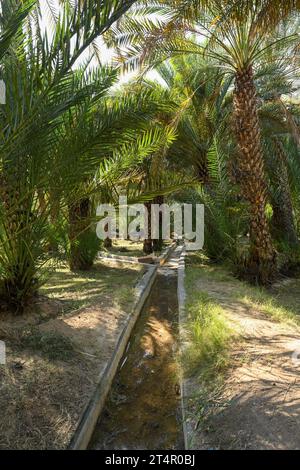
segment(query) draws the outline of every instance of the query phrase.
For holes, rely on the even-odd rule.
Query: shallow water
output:
[[[125,353],[122,359],[105,406],[91,441],[90,448],[95,449],[146,449],[150,450],[177,449],[183,449],[183,440],[180,405],[180,396],[176,358],[178,318],[176,260],[171,259],[164,268],[159,268],[159,273],[151,292],[132,334]]]

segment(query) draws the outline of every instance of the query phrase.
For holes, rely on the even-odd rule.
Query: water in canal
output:
[[[183,441],[180,402],[180,390],[178,380],[178,372],[176,359],[177,349],[178,309],[177,298],[177,256],[176,251],[164,267],[159,268],[158,275],[141,315],[134,329],[114,381],[112,388],[90,444],[90,449],[123,449],[172,450],[184,448]]]

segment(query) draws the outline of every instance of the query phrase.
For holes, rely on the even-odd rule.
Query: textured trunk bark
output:
[[[105,239],[103,244],[106,249],[108,249],[112,248],[112,240],[109,238],[107,238]],[[105,231],[108,231],[108,223],[105,227]]]
[[[82,247],[80,245],[80,239],[81,237],[89,227],[90,217],[90,200],[87,198],[85,198],[78,202],[79,203],[69,205],[69,230],[70,252],[70,259],[69,261],[71,270],[85,270],[89,269],[92,265],[91,261],[87,261],[82,251]]]
[[[282,143],[277,137],[274,141],[274,146],[275,150],[274,159],[276,167],[276,177],[279,190],[278,197],[273,204],[273,223],[275,230],[281,238],[285,240],[292,245],[298,245],[299,242],[294,221],[294,216],[293,212],[292,199],[290,190],[289,179],[287,168],[287,160],[284,148]]]
[[[238,162],[240,177],[240,185],[243,197],[248,201],[250,208],[250,250],[249,257],[246,263],[246,272],[245,273],[250,280],[263,284],[269,283],[276,276],[276,254],[273,246],[265,211],[267,190],[266,186],[259,120],[258,116],[257,99],[252,67],[251,66],[246,69],[236,73],[234,100],[234,111],[235,131],[238,148]]]
[[[148,212],[147,216],[148,224],[148,233],[145,235],[147,235],[144,240],[143,247],[143,252],[148,255],[149,254],[153,253],[153,245],[151,237],[151,202],[148,202],[144,204]]]
[[[35,243],[34,236],[34,229],[37,222],[38,215],[32,212],[31,200],[30,197],[20,197],[21,189],[18,183],[18,178],[12,177],[7,177],[2,174],[0,177],[0,197],[2,205],[2,220],[3,232],[6,242],[6,255],[3,259],[1,265],[3,278],[0,284],[0,295],[12,308],[17,315],[23,313],[25,306],[29,299],[35,295],[38,289],[38,283],[36,277],[36,259],[33,254],[33,247]]]
[[[161,251],[163,246],[162,233],[162,215],[160,212],[159,217],[159,239],[157,239],[153,240],[153,248],[154,252],[159,252]],[[153,200],[154,204],[157,204],[162,205],[164,202],[164,196],[158,196]]]

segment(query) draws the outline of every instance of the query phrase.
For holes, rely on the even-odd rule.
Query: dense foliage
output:
[[[209,0],[131,1],[122,0],[41,2],[32,0],[9,0],[2,2],[0,21],[0,75],[6,86],[6,103],[0,105],[0,212],[0,299],[17,312],[21,312],[38,290],[51,263],[59,257],[68,258],[71,270],[90,269],[99,249],[99,242],[95,235],[96,205],[100,202],[117,202],[119,194],[126,193],[131,201],[162,202],[165,198],[204,203],[206,208],[206,252],[212,260],[230,263],[237,275],[256,283],[267,284],[273,281],[280,271],[297,268],[299,261],[300,132],[299,82],[299,2],[257,0],[233,2]],[[107,66],[101,54],[105,44],[113,49],[113,62]],[[129,83],[120,84],[120,76],[130,70],[136,72]],[[157,249],[149,237],[145,244],[145,252]],[[159,81],[147,73],[153,68]]]

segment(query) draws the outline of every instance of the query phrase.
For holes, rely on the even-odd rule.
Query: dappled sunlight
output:
[[[207,383],[199,396],[197,389],[197,376],[193,379],[195,394],[194,406],[189,411],[194,410],[197,416],[199,430],[194,437],[197,448],[234,449],[293,449],[299,446],[298,437],[300,398],[299,364],[293,360],[293,354],[300,348],[300,330],[294,302],[298,295],[299,280],[294,280],[288,287],[279,285],[270,290],[252,287],[232,278],[222,279],[225,271],[221,270],[221,281],[216,274],[203,269],[199,277],[194,274],[202,268],[192,266],[187,270],[187,284],[191,298],[196,298],[193,291],[198,290],[220,308],[224,317],[235,333],[236,341],[231,344],[228,359],[222,374],[216,369],[211,383]],[[201,371],[207,360],[204,356],[198,366],[198,373],[201,377]],[[210,403],[206,406],[202,409],[201,404]],[[276,296],[271,296],[275,290]],[[198,406],[202,411],[196,411]]]
[[[195,434],[197,448],[300,448],[300,239],[300,73],[299,38],[300,0],[189,0],[0,0],[0,429],[0,449],[58,449],[87,447],[97,416],[104,409],[89,447],[97,449],[188,449],[190,434]],[[181,424],[186,400],[191,419]]]
[[[63,303],[63,307],[65,311],[69,311],[90,305],[98,299],[104,298],[107,300],[108,296],[113,301],[122,305],[132,299],[132,295],[131,286],[127,287],[127,283],[134,282],[143,271],[143,267],[125,264],[119,264],[116,266],[112,264],[107,266],[101,262],[97,262],[93,270],[86,273],[78,272],[71,272],[67,269],[58,269],[41,289],[41,293],[55,300],[58,300]],[[112,285],[119,287],[112,293]]]
[[[91,444],[91,448],[98,449],[139,449],[156,449],[182,448],[180,419],[179,415],[178,376],[178,366],[175,355],[177,336],[178,309],[177,300],[177,277],[170,275],[163,275],[164,270],[168,273],[169,263],[165,267],[161,268],[150,295],[145,305],[141,316],[131,336],[128,347],[120,363],[121,367],[116,377],[106,406],[98,425]]]

